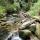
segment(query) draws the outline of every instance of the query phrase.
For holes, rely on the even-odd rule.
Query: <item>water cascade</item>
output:
[[[16,33],[10,34],[12,36],[8,36],[10,37],[6,40],[23,40],[19,37],[19,33],[18,32],[14,32]]]

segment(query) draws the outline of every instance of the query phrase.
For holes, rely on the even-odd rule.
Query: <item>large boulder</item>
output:
[[[29,30],[20,30],[19,32],[19,36],[24,39],[26,39],[26,37],[29,38],[31,34],[31,31]]]

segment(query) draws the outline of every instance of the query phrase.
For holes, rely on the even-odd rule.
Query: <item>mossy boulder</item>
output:
[[[31,31],[29,30],[20,30],[19,32],[19,36],[24,39],[27,37],[29,37],[31,35]]]
[[[36,28],[36,32],[35,33],[38,37],[40,40],[40,24],[38,23],[37,22]]]

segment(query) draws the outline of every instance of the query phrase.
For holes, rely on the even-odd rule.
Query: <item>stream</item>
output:
[[[13,33],[10,33],[10,34],[7,39],[4,40],[23,40],[19,37],[19,33],[17,32]]]
[[[9,33],[9,36],[4,40],[8,39],[6,40],[23,40],[19,37],[19,33],[17,32],[13,32]],[[15,21],[16,18],[12,16],[11,16],[7,18],[7,20],[8,18],[7,23],[12,23],[10,22],[14,23],[16,20]]]

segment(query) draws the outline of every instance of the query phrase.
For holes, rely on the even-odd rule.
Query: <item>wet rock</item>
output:
[[[40,16],[34,16],[32,17],[37,20],[35,21],[40,23]]]
[[[1,21],[0,21],[1,24],[3,22]]]
[[[5,22],[7,21],[5,16],[4,18],[0,19],[0,21]]]
[[[34,20],[30,20],[23,23],[19,29],[24,29],[31,25],[31,24],[35,22],[36,19],[32,19]]]
[[[8,35],[9,31],[4,28],[0,28],[0,40],[5,40],[5,39]]]
[[[30,35],[30,40],[39,40],[36,36],[32,35],[31,37]]]
[[[6,24],[6,22],[2,22],[1,25],[1,26],[5,26]]]
[[[34,34],[35,34],[36,28],[36,24],[34,22],[32,25],[31,23],[29,30]]]
[[[36,25],[36,32],[35,33],[38,37],[40,40],[40,24],[38,22]]]
[[[23,32],[23,34],[27,35],[31,34],[31,31],[26,29],[27,30],[21,30],[19,31],[20,33]]]
[[[31,35],[31,31],[27,30],[20,30],[19,32],[19,36],[24,39],[27,37],[29,37]]]

